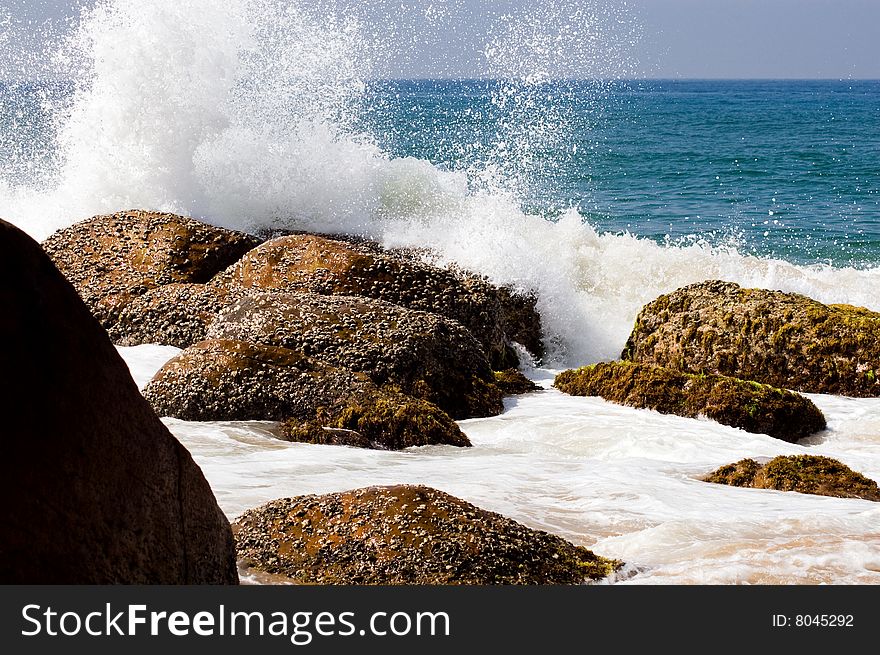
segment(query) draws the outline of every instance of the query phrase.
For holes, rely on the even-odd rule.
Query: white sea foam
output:
[[[783,454],[819,454],[834,457],[874,479],[880,479],[880,400],[811,396],[828,417],[829,429],[797,445],[713,423],[622,407],[594,398],[572,398],[548,387],[555,371],[540,369],[533,374],[546,390],[506,400],[506,411],[499,416],[459,422],[474,448],[428,447],[389,452],[282,442],[274,436],[275,424],[263,422],[195,423],[164,418],[165,423],[195,456],[230,520],[249,508],[279,497],[342,490],[380,484],[427,484],[534,527],[559,534],[598,553],[623,559],[629,564],[623,584],[880,584],[880,508],[877,503],[772,491],[733,488],[701,482],[698,477],[743,457],[768,458]],[[119,349],[135,369],[149,368],[150,346]]]

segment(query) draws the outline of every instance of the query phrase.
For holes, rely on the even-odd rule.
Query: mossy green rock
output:
[[[306,420],[291,418],[282,422],[282,436],[291,441],[319,444],[344,445],[391,450],[398,450],[410,447],[440,444],[467,447],[472,444],[453,420],[437,406],[427,401],[407,396],[393,389],[383,389],[351,396],[333,404],[320,407],[313,418]]]
[[[530,380],[520,371],[516,369],[511,368],[500,371],[494,371],[495,381],[495,385],[505,396],[512,395],[518,395],[542,389],[539,385]]]
[[[718,375],[694,375],[648,364],[638,364],[630,362],[601,363],[563,372],[556,377],[553,386],[568,394],[582,396],[598,396],[615,403],[687,417],[704,416],[726,425],[792,442],[824,429],[826,424],[823,414],[809,399],[792,392],[761,384]]]
[[[856,498],[880,502],[880,490],[876,482],[851,469],[837,460],[822,456],[798,455],[796,456],[779,456],[762,465],[752,459],[744,459],[738,462],[724,466],[703,479],[708,482],[760,489],[770,489],[845,498]]]
[[[862,308],[845,305],[826,305],[802,295],[757,289],[748,289],[729,282],[711,281],[685,287],[655,300],[644,307],[640,313],[622,355],[622,359],[655,364],[693,373],[715,373],[753,380],[797,391],[864,397],[880,396],[880,314]]]
[[[572,544],[561,537],[527,527],[511,519],[480,508],[438,490],[423,486],[400,485],[388,487],[371,487],[345,492],[280,499],[247,511],[233,523],[240,563],[249,568],[283,576],[298,584],[411,585],[576,584],[603,578],[622,567],[622,562],[597,556],[586,548]]]

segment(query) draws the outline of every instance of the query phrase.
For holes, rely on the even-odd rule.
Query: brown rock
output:
[[[204,283],[237,260],[261,241],[256,237],[211,226],[195,220],[171,214],[132,210],[110,215],[96,216],[58,231],[44,241],[43,246],[57,267],[74,286],[88,307],[105,328],[111,327],[124,307],[135,298],[156,287],[174,283]]]
[[[0,220],[0,337],[6,345],[0,352],[0,413],[3,417],[4,470],[0,478],[0,493],[6,501],[0,544],[0,583],[102,584],[106,583],[233,584],[238,582],[231,531],[202,472],[142,398],[122,359],[74,290],[35,242],[12,226]]]
[[[310,495],[273,501],[243,514],[233,525],[239,556],[245,565],[268,573],[285,575],[294,582],[306,584],[446,585],[451,584],[578,584],[609,575],[623,565],[619,561],[602,558],[555,535],[533,529],[429,487],[401,485],[388,487],[372,487],[320,496]]]
[[[208,340],[190,347],[168,362],[145,388],[143,393],[159,414],[187,420],[266,420],[283,421],[283,437],[291,441],[387,449],[436,444],[470,446],[470,442],[450,417],[433,404],[406,396],[391,388],[378,389],[367,376],[331,366],[286,348],[253,344],[234,340]]]
[[[432,313],[415,311],[375,299],[328,295],[304,294],[259,294],[243,298],[224,310],[208,331],[210,339],[231,339],[287,348],[300,352],[331,365],[367,374],[377,385],[393,384],[406,394],[433,402],[455,419],[494,415],[503,411],[502,396],[494,384],[494,377],[483,350],[471,334],[458,323]]]
[[[880,502],[880,490],[876,482],[851,469],[837,460],[822,456],[799,455],[795,456],[779,456],[762,465],[750,458],[720,468],[706,477],[704,481],[734,486],[797,492],[801,493],[846,498],[856,498]]]
[[[143,344],[158,344],[185,348],[205,339],[208,329],[222,309],[229,305],[238,296],[226,289],[202,284],[174,283],[152,289],[135,298],[122,309],[117,320],[107,331],[116,345],[131,346]]]
[[[621,358],[646,363],[651,363],[693,373],[716,373],[751,380],[798,391],[863,397],[880,396],[880,314],[861,308],[844,305],[825,305],[802,295],[756,289],[744,289],[733,283],[712,281],[685,287],[655,300],[642,308]]]
[[[214,285],[278,292],[306,292],[327,295],[359,296],[382,300],[416,310],[431,312],[456,320],[470,330],[486,351],[494,368],[517,366],[517,358],[509,343],[511,339],[520,343],[538,357],[542,354],[540,318],[535,308],[535,299],[517,294],[509,289],[496,287],[484,279],[454,268],[441,268],[426,263],[412,251],[383,249],[375,243],[340,237],[330,237],[307,234],[296,234],[275,238],[254,249],[213,281]]]
[[[694,418],[704,416],[726,425],[792,442],[824,429],[826,425],[824,416],[812,401],[798,394],[770,386],[717,375],[694,375],[652,365],[627,362],[601,363],[563,372],[556,377],[554,386],[567,394],[582,396],[600,396],[608,401],[639,408],[653,409],[662,413]]]

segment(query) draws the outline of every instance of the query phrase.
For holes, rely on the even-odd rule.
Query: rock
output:
[[[332,403],[353,393],[362,393],[375,388],[366,376],[332,367],[287,348],[255,344],[229,339],[212,339],[200,342],[182,351],[163,366],[143,390],[143,394],[158,414],[191,421],[258,420],[280,421],[290,417],[312,418],[320,405]]]
[[[0,223],[0,337],[6,346],[0,350],[0,412],[3,417],[3,468],[0,489],[5,505],[0,542],[0,581],[4,584],[234,584],[238,581],[232,532],[204,476],[184,447],[171,435],[140,394],[123,360],[73,288],[34,241],[8,223]]]
[[[208,331],[209,339],[232,339],[287,348],[300,352],[331,365],[367,374],[377,385],[393,384],[406,394],[433,402],[455,419],[495,415],[503,410],[502,395],[495,385],[493,373],[483,350],[471,334],[458,323],[435,314],[408,309],[375,299],[311,294],[263,294],[244,297],[224,310]]]
[[[283,421],[283,436],[292,441],[389,449],[400,449],[415,445],[442,444],[469,446],[470,442],[451,418],[433,404],[408,397],[391,389],[378,389],[367,376],[327,365],[290,349],[231,340],[207,340],[190,347],[168,362],[142,391],[160,415],[199,421],[238,420],[264,420]]]
[[[535,308],[535,298],[518,294],[509,289],[496,287],[484,279],[456,269],[442,268],[425,263],[411,251],[383,249],[375,243],[340,237],[330,237],[308,234],[293,234],[272,239],[253,250],[214,280],[212,284],[231,288],[240,287],[265,291],[291,293],[307,292],[328,295],[359,296],[382,300],[416,310],[431,312],[456,320],[469,329],[484,348],[493,366],[503,368],[518,365],[517,356],[510,346],[510,339],[516,340],[538,357],[542,354],[540,317]]]
[[[391,450],[398,450],[414,446],[437,445],[449,445],[468,448],[472,444],[453,420],[435,405],[427,401],[410,397],[386,387],[369,393],[352,395],[333,404],[319,408],[314,419],[304,421],[295,419],[287,419],[282,426],[282,434],[287,440],[317,444],[344,445]]]
[[[183,283],[174,283],[152,289],[134,299],[122,308],[116,321],[108,330],[111,339],[119,346],[133,346],[143,344],[159,344],[185,348],[205,339],[208,328],[214,321],[221,310],[239,296],[226,289],[203,284]]]
[[[495,384],[505,396],[522,394],[542,389],[539,385],[526,378],[524,374],[516,369],[511,368],[495,372]]]
[[[533,529],[429,487],[401,485],[386,487],[372,487],[320,496],[312,495],[276,500],[246,512],[233,524],[239,556],[244,565],[274,574],[283,574],[294,582],[306,584],[408,585],[439,584],[577,584],[609,575],[623,565],[619,561],[602,558],[559,537]]]
[[[792,392],[761,384],[718,375],[694,375],[651,365],[628,362],[598,363],[597,364],[563,372],[556,377],[553,386],[568,394],[582,396],[600,396],[609,401],[628,406],[653,409],[662,413],[690,417],[704,416],[726,425],[792,442],[824,429],[826,424],[823,414],[809,399]]]
[[[641,311],[622,355],[623,359],[656,364],[691,372],[719,373],[799,391],[864,397],[880,396],[880,314],[861,308],[844,305],[825,305],[802,295],[756,289],[744,289],[733,283],[712,281],[685,287],[655,300]]]
[[[744,459],[720,468],[706,477],[704,481],[735,486],[796,492],[845,498],[856,498],[880,502],[880,491],[876,482],[851,469],[837,460],[822,456],[804,455],[779,456],[762,465],[752,459]]]
[[[58,231],[45,240],[43,247],[59,269],[74,286],[91,311],[105,328],[112,327],[121,311],[130,301],[154,288],[171,283],[204,283],[229,266],[261,241],[256,237],[211,226],[195,220],[171,214],[132,210],[110,215],[96,216]]]

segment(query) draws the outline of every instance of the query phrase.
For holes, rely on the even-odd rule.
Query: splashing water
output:
[[[396,3],[317,3],[240,0],[220,5],[206,0],[157,0],[149,3],[99,2],[82,14],[75,30],[53,59],[73,78],[74,91],[53,107],[54,156],[24,184],[0,172],[0,213],[38,238],[89,215],[134,207],[179,212],[238,229],[285,228],[367,235],[391,245],[432,246],[443,258],[489,276],[493,281],[537,291],[552,362],[570,364],[618,356],[638,309],[656,296],[691,282],[719,277],[750,285],[798,291],[825,301],[848,302],[880,309],[880,271],[796,265],[738,255],[735,249],[707,245],[665,246],[627,234],[598,233],[573,206],[547,214],[524,211],[522,201],[559,174],[560,159],[539,166],[535,151],[575,152],[566,142],[574,131],[586,131],[603,103],[603,81],[587,87],[597,110],[573,114],[564,96],[584,92],[584,86],[548,82],[580,75],[598,80],[628,71],[625,50],[605,33],[616,11],[596,2],[542,3],[516,8],[499,4],[474,42],[481,73],[496,80],[490,89],[494,137],[474,147],[463,170],[442,170],[421,159],[388,157],[371,135],[355,128],[367,79],[388,70],[388,60],[413,51],[417,37],[389,27]],[[410,7],[404,18],[425,28],[448,23],[462,4],[449,1],[420,12]]]

